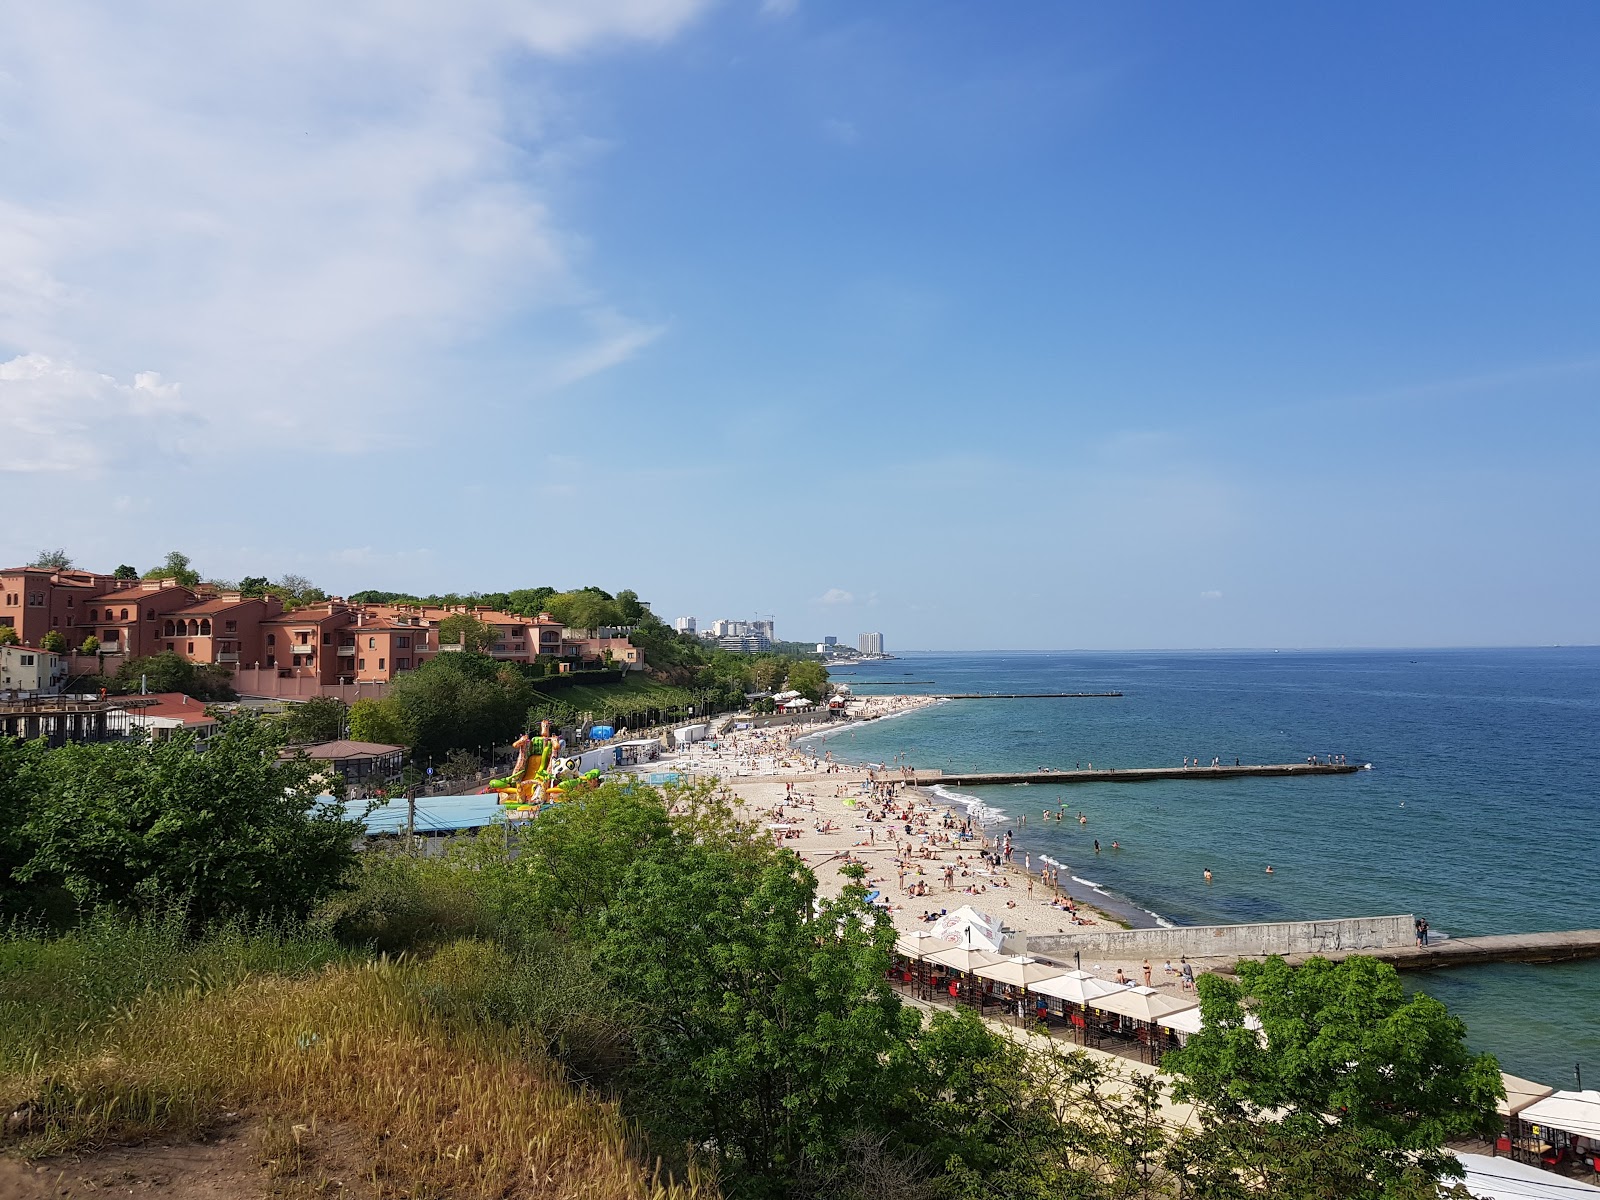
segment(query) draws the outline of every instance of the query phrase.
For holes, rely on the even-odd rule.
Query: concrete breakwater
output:
[[[978,773],[945,772],[940,770],[917,770],[901,777],[907,782],[926,787],[942,784],[975,786],[1029,783],[1064,784],[1095,782],[1133,783],[1160,780],[1210,780],[1244,778],[1350,775],[1370,768],[1370,764],[1318,763],[1249,764],[1189,767],[1160,767],[1048,770]]]
[[[1387,916],[1308,921],[1034,934],[1026,936],[1026,951],[1037,956],[1070,960],[1074,952],[1117,960],[1256,957],[1274,954],[1330,957],[1349,952],[1370,953],[1415,945],[1415,919],[1411,913]]]

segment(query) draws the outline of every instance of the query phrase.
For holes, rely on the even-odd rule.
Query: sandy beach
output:
[[[1068,868],[1035,860],[1025,847],[1025,828],[1013,827],[1009,858],[1006,824],[979,825],[978,817],[930,792],[906,784],[900,766],[866,767],[834,763],[825,740],[795,745],[820,731],[816,724],[729,731],[655,763],[698,778],[718,777],[742,815],[801,856],[816,874],[822,894],[836,896],[846,881],[839,869],[854,861],[862,864],[899,932],[907,935],[930,928],[930,918],[966,905],[999,918],[1019,949],[1029,934],[1122,926],[1074,888]],[[852,701],[850,712],[855,721],[879,720],[922,708],[937,701],[922,696],[876,696]],[[1119,973],[1134,983],[1146,983],[1144,961],[1083,961],[1082,968],[1113,982]],[[1172,994],[1184,993],[1178,963],[1150,962],[1148,983]],[[1196,972],[1211,964],[1191,962]]]

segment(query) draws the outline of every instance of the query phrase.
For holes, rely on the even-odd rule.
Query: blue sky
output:
[[[1600,237],[1600,11],[1589,4],[1377,6],[751,3],[627,0],[402,4],[95,7],[19,6],[0,52],[0,487],[9,500],[0,559],[62,544],[85,566],[148,565],[176,546],[216,577],[299,572],[333,590],[633,586],[665,617],[776,614],[782,637],[883,631],[891,648],[1451,645],[1600,642]]]

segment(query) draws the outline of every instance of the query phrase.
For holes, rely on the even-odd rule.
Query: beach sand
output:
[[[836,896],[847,881],[839,869],[854,861],[866,867],[868,888],[878,889],[897,930],[904,936],[930,928],[926,915],[967,905],[999,918],[1020,951],[1028,934],[1122,927],[1122,923],[1095,908],[1074,886],[1064,865],[1058,870],[1059,888],[1039,877],[1042,863],[1033,860],[1031,873],[1023,870],[1025,846],[1016,845],[1010,863],[992,868],[980,855],[1003,850],[1004,826],[981,827],[977,816],[900,781],[898,767],[869,768],[830,762],[826,741],[795,746],[825,726],[792,725],[725,733],[654,763],[694,778],[716,777],[727,788],[741,816],[767,829],[777,842],[798,853],[815,873],[823,896]],[[851,702],[850,714],[857,720],[883,719],[935,703],[930,697],[876,696]],[[1082,962],[1082,968],[1111,981],[1120,969],[1134,983],[1145,983],[1143,961],[1098,960]],[[1163,992],[1193,997],[1164,961],[1151,962],[1150,984]],[[1223,964],[1190,960],[1195,972]],[[1069,895],[1076,912],[1061,907]]]

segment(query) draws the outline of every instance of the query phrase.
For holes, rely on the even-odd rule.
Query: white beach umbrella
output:
[[[1134,988],[1120,988],[1109,994],[1092,999],[1087,1003],[1091,1008],[1124,1016],[1146,1023],[1154,1023],[1158,1018],[1186,1009],[1198,1007],[1198,1002],[1191,1000],[1183,1000],[1161,993],[1150,987],[1142,985]]]
[[[961,944],[995,952],[1001,951],[1004,939],[1003,927],[999,918],[975,909],[964,904],[953,912],[943,915],[933,924],[931,932],[936,936],[943,937]]]
[[[1060,968],[1023,955],[976,967],[974,973],[980,977],[1011,986],[1032,989],[1038,983],[1059,977],[1064,973]]]
[[[955,945],[951,948],[924,955],[924,960],[948,967],[963,972],[972,973],[977,967],[1001,961],[1001,956],[987,951],[967,946]]]
[[[896,952],[915,961],[926,960],[930,955],[946,950],[959,949],[955,943],[934,936],[925,931],[915,931],[908,935],[903,935],[897,939]]]
[[[1600,1090],[1558,1091],[1527,1106],[1518,1115],[1523,1122],[1551,1127],[1588,1138],[1600,1140]]]
[[[1086,971],[1074,970],[1050,979],[1039,981],[1030,988],[1037,993],[1081,1005],[1087,1004],[1092,999],[1122,990],[1119,986],[1100,979]]]

